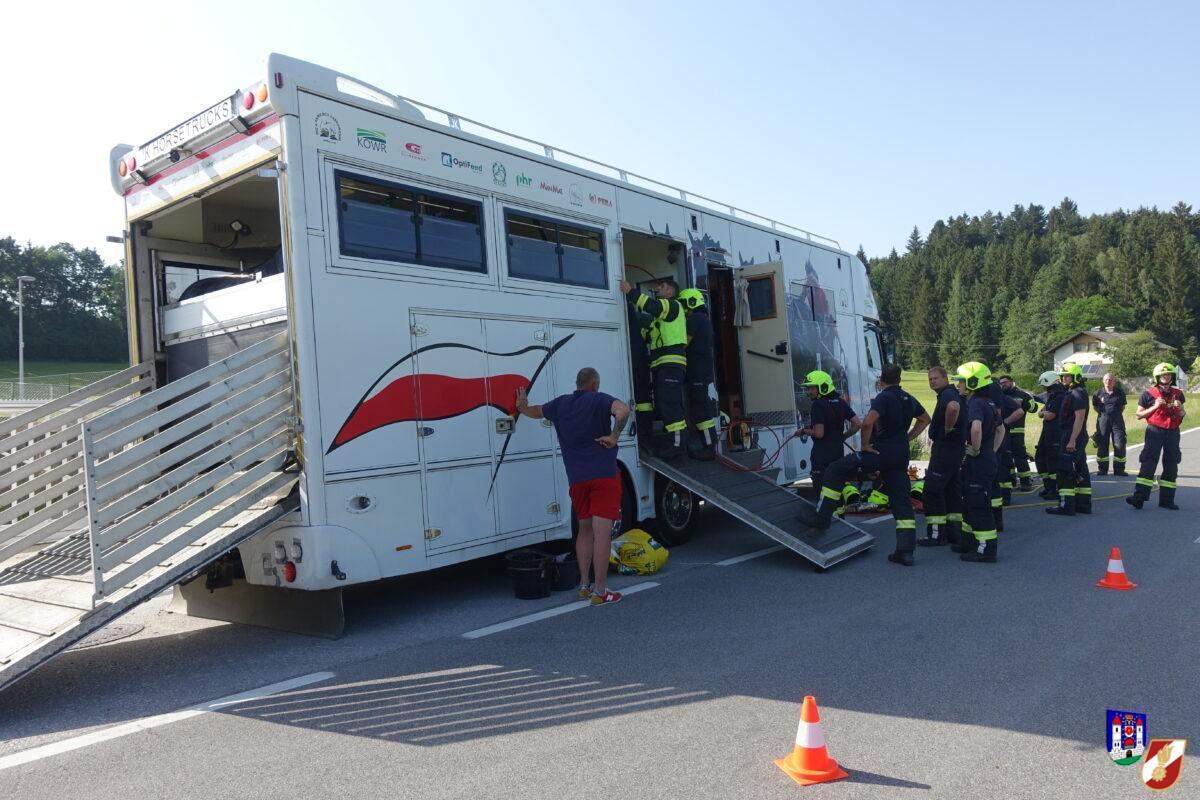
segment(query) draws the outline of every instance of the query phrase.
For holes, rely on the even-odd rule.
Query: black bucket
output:
[[[579,566],[575,556],[571,552],[555,558],[556,576],[553,586],[553,591],[567,591],[575,588],[580,585],[580,577]]]
[[[507,570],[512,579],[515,596],[521,599],[537,599],[549,597],[555,577],[555,566],[553,557],[538,551],[525,549],[512,552],[507,557]]]

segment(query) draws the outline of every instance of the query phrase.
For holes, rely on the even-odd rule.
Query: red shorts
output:
[[[620,518],[620,511],[622,487],[620,477],[617,475],[612,477],[591,479],[570,485],[569,492],[576,516],[580,520],[597,517],[609,520],[616,520]]]

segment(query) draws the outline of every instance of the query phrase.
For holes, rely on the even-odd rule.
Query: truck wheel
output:
[[[684,544],[690,540],[697,506],[696,497],[686,488],[660,475],[655,475],[655,482],[655,538],[668,547]]]

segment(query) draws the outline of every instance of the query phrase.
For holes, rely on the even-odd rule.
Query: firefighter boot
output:
[[[888,561],[906,566],[914,566],[914,550],[916,542],[916,535],[915,530],[898,530],[896,534],[897,538],[896,552],[888,555]]]
[[[1159,499],[1158,503],[1159,507],[1171,510],[1179,510],[1179,506],[1175,504],[1174,500],[1175,494],[1175,489],[1168,487],[1164,488],[1160,482],[1159,495]]]
[[[1031,476],[1026,475],[1019,478],[1020,491],[1025,492],[1032,491],[1033,487]]]
[[[963,535],[962,528],[961,515],[958,515],[958,519],[951,518],[947,523],[944,529],[946,533],[944,537],[948,544],[952,546],[957,546]]]
[[[1043,488],[1039,494],[1042,499],[1052,501],[1057,501],[1059,497],[1057,478],[1052,476],[1043,477]]]
[[[663,460],[672,460],[678,458],[683,452],[681,431],[676,431],[667,434],[659,440],[659,447],[657,448],[656,455]]]
[[[1153,484],[1152,480],[1145,479],[1139,476],[1135,482],[1134,493],[1130,496],[1126,498],[1126,502],[1136,509],[1140,510],[1149,499],[1150,493],[1150,488]]]
[[[944,546],[950,543],[947,537],[948,529],[948,523],[944,522],[928,523],[925,536],[916,542],[917,545],[923,547]]]
[[[1114,457],[1114,463],[1113,476],[1127,476],[1127,473],[1125,469],[1125,458]]]
[[[691,440],[693,437],[689,437],[689,443],[688,454],[691,459],[702,461],[711,461],[715,460],[715,443],[713,439],[712,427],[697,433],[694,437],[697,443],[696,447],[691,447]]]
[[[1098,460],[1097,469],[1097,476],[1103,476],[1108,474],[1109,468],[1109,462],[1107,458],[1103,460]]]
[[[965,531],[960,531],[958,539],[953,545],[951,549],[953,553],[965,554],[974,551],[978,543],[973,533]]]
[[[1079,514],[1092,514],[1092,496],[1090,488],[1082,488],[1076,490],[1075,505],[1075,511]]]
[[[1055,507],[1045,509],[1047,514],[1066,516],[1075,516],[1075,495],[1073,493],[1069,495],[1063,495],[1058,498],[1059,504]]]
[[[961,560],[968,562],[981,563],[995,563],[997,560],[997,538],[992,538],[983,542],[979,542],[976,548],[960,556]]]

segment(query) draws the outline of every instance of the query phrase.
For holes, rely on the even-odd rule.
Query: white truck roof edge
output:
[[[300,88],[348,103],[347,95],[357,101],[383,108],[390,114],[416,121],[425,122],[426,118],[416,107],[384,89],[328,68],[278,53],[272,52],[268,58],[267,82],[271,90],[271,102],[279,114],[298,114],[298,102],[296,91]]]

